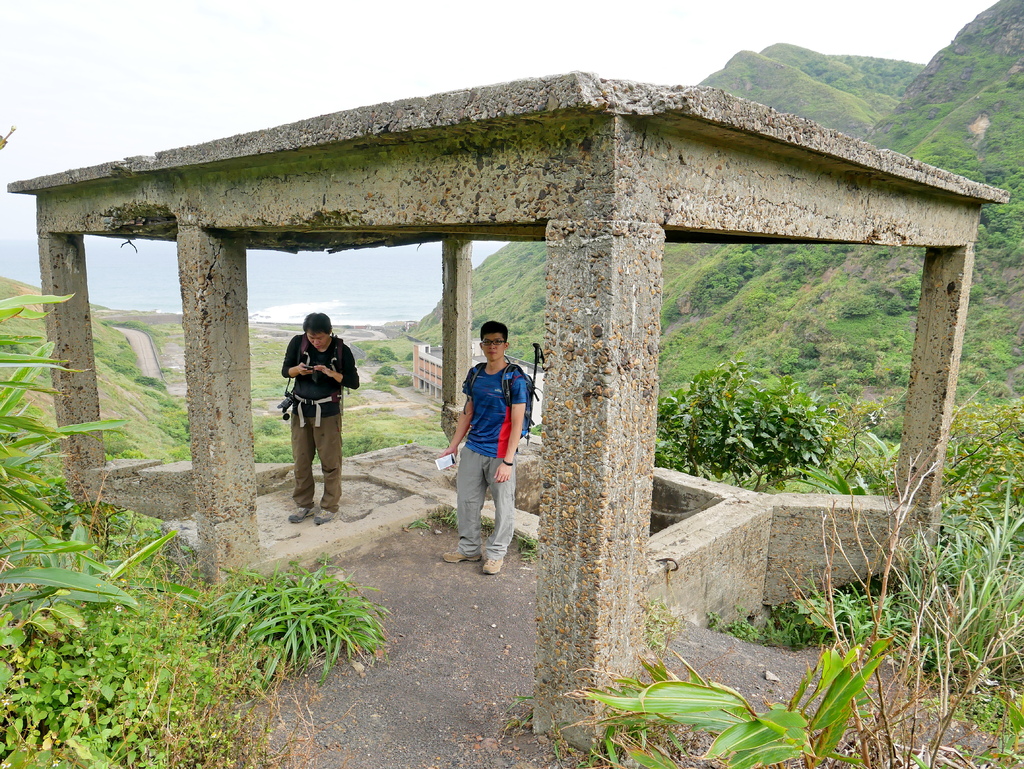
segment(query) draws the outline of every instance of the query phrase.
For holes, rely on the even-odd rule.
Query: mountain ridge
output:
[[[869,141],[1011,192],[1010,204],[984,207],[976,252],[975,281],[961,367],[961,394],[980,392],[992,397],[1017,397],[1024,393],[1024,264],[1024,141],[1024,0],[1001,0],[965,26],[950,45],[924,65],[867,57],[829,56],[786,44],[771,45],[759,54],[741,52],[703,84],[731,83],[733,94],[747,99],[755,90],[767,106],[783,110],[797,97],[806,101],[797,114],[838,130],[851,123],[862,126],[864,115],[902,88],[903,98],[864,131]],[[698,370],[741,356],[762,376],[790,375],[816,389],[835,389],[857,395],[897,394],[906,387],[924,249],[831,245],[744,245],[668,244],[665,250],[660,371],[663,389],[681,385]],[[490,256],[474,273],[473,327],[488,317],[504,318],[523,345],[543,339],[544,243],[516,243]],[[440,341],[440,325],[428,316],[420,333],[432,341]]]

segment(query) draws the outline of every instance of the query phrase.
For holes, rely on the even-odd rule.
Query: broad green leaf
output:
[[[57,603],[47,608],[48,613],[60,622],[80,629],[86,627],[86,621],[84,615],[75,607],[68,603]]]
[[[706,754],[707,758],[723,757],[735,754],[729,761],[729,766],[747,768],[799,758],[802,753],[801,746],[779,736],[776,732],[757,721],[753,721],[737,725],[723,732],[714,742]]]
[[[729,762],[730,769],[760,769],[796,759],[801,757],[800,751],[783,745],[767,745],[762,748],[746,751],[740,751]]]
[[[136,601],[119,588],[95,577],[66,569],[60,568],[46,568],[20,567],[0,573],[0,584],[42,585],[77,591],[87,594],[94,594],[116,599],[128,605],[136,606]]]
[[[780,734],[784,733],[791,738],[804,733],[808,726],[808,721],[801,713],[785,709],[780,705],[776,705],[770,710],[758,716],[758,720],[762,722],[767,726],[774,729]]]
[[[56,428],[54,431],[62,435],[74,435],[102,430],[119,429],[126,426],[128,424],[127,420],[119,420],[111,419],[65,426]]]
[[[678,769],[678,764],[666,755],[655,746],[651,746],[651,751],[646,753],[635,749],[628,750],[629,757],[647,769]]]
[[[94,548],[95,544],[88,542],[77,542],[41,537],[35,540],[19,540],[9,543],[0,543],[0,557],[15,562],[27,556],[31,555],[87,551]],[[0,572],[1,577],[5,572]]]
[[[53,634],[57,632],[57,622],[52,618],[41,612],[35,612],[24,624],[34,626],[45,633],[49,634]]]
[[[22,295],[0,300],[0,311],[25,308],[29,305],[48,304],[62,303],[70,299],[74,294],[60,296],[54,295],[32,295]]]

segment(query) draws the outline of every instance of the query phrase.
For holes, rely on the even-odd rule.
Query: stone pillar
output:
[[[63,361],[71,371],[52,370],[52,385],[60,394],[53,399],[57,426],[91,422],[100,419],[100,412],[83,236],[41,233],[39,239],[40,268],[42,293],[48,295],[73,295],[68,301],[43,307],[47,311],[46,326],[48,339],[54,343],[53,358]],[[72,494],[81,502],[90,501],[93,494],[85,482],[85,470],[104,466],[104,449],[99,433],[91,435],[73,436],[65,439],[62,446],[64,469]]]
[[[454,435],[457,419],[463,408],[465,399],[462,393],[462,384],[471,363],[469,354],[470,346],[471,323],[472,241],[447,237],[443,242],[442,256],[443,260],[442,333],[443,358],[442,377],[442,427],[449,440]]]
[[[540,733],[557,727],[572,744],[589,747],[596,735],[595,727],[572,726],[597,711],[594,703],[566,698],[568,692],[609,683],[613,677],[635,671],[641,646],[654,459],[664,232],[660,226],[647,223],[611,221],[577,223],[550,221],[547,228],[546,378],[537,609],[538,621],[534,724]]]
[[[930,248],[926,251],[921,291],[897,475],[902,483],[927,473],[916,500],[929,514],[931,524],[937,524],[940,513],[936,507],[941,493],[941,479],[952,416],[971,285],[974,256],[973,244],[955,248]]]
[[[219,581],[221,570],[241,567],[256,560],[259,551],[250,385],[250,353],[248,331],[245,244],[236,240],[219,238],[199,227],[180,227],[177,241],[185,342],[185,361],[194,486],[196,498],[195,514],[200,542],[200,565],[206,580]]]

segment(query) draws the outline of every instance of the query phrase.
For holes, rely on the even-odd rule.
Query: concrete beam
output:
[[[468,228],[484,234],[489,228],[528,239],[539,237],[541,223],[551,220],[654,220],[670,230],[718,236],[936,247],[958,246],[975,238],[981,202],[907,187],[902,180],[864,171],[815,153],[773,154],[764,143],[734,142],[686,129],[693,125],[602,115],[564,116],[560,122],[509,124],[472,136],[451,135],[399,146],[336,148],[322,155],[251,158],[251,167],[189,167],[177,173],[166,171],[87,185],[52,188],[39,194],[43,230],[164,238],[176,228],[178,216],[192,224],[228,232],[266,246],[306,243],[309,248],[346,248],[404,237],[407,242],[436,239]],[[607,161],[614,155],[629,159],[613,171]]]
[[[648,530],[652,495],[664,231],[650,223],[612,221],[552,222],[547,225],[546,398],[544,433],[537,611],[539,617],[533,728],[542,733],[558,727],[573,744],[590,745],[596,736],[595,727],[575,725],[596,712],[594,704],[566,698],[568,692],[603,684],[636,670],[636,653],[642,644],[642,611],[646,590]]]
[[[442,427],[449,441],[454,434],[457,421],[465,402],[461,386],[471,363],[469,354],[472,317],[471,288],[472,280],[472,241],[450,238],[442,242],[443,291],[442,302],[442,354],[443,358],[442,377]]]
[[[180,227],[178,237],[178,261],[182,297],[185,361],[196,517],[200,542],[200,564],[205,578],[217,582],[223,569],[238,568],[257,560],[259,549],[252,428],[245,249],[240,241],[219,238],[195,226]]]

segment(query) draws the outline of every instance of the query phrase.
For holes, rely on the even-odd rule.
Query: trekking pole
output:
[[[534,342],[533,345],[534,351],[533,374],[532,378],[536,388],[536,381],[538,364],[538,360],[542,366],[544,362],[544,355],[539,343]],[[535,391],[534,395],[535,399],[540,400]]]

